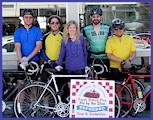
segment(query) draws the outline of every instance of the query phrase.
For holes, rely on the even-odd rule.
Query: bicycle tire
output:
[[[60,92],[60,94],[62,102],[66,103],[70,102],[65,98],[69,98],[67,97],[70,96],[70,89],[68,87],[67,81],[66,81],[61,85],[60,89],[61,87]]]
[[[121,88],[123,85],[121,83],[117,82],[115,82],[115,90],[117,95],[118,95],[120,102],[121,107],[119,108],[121,108],[120,111],[120,116],[118,117],[126,117],[131,110],[133,106],[132,107],[133,99],[133,95],[129,88],[126,86],[124,86],[124,87],[120,94],[118,92]],[[128,105],[126,104],[127,102],[131,104],[132,105]]]
[[[120,101],[118,95],[115,93],[115,118],[118,118],[120,115],[120,108],[121,110]]]
[[[42,118],[54,117],[55,115],[54,110],[52,109],[44,108],[40,106],[36,106],[36,108],[33,107],[33,106],[37,101],[40,96],[45,88],[45,86],[44,85],[36,84],[32,84],[22,89],[17,95],[14,102],[14,112],[17,118],[21,117],[26,118],[36,117],[39,118],[41,117]],[[47,88],[44,94],[40,100],[39,105],[40,105],[44,106],[44,102],[45,98],[47,98],[49,105],[48,103],[48,107],[56,107],[57,101],[57,100],[53,91],[48,88]],[[22,92],[24,95],[24,99],[21,99],[22,95],[21,96]],[[21,104],[20,100],[24,100],[23,101]],[[34,90],[37,90],[37,92],[32,91]]]

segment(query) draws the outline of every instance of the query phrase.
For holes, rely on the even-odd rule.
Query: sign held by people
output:
[[[77,79],[73,80],[72,78],[71,82],[70,103],[70,118],[114,118],[115,108],[115,82],[111,80],[102,80],[104,81],[96,80],[81,80]]]

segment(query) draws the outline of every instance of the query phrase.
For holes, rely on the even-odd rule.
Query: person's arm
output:
[[[47,64],[50,64],[50,60],[46,54],[45,50],[46,50],[45,42],[47,37],[50,33],[49,31],[48,33],[43,36],[42,44],[42,48],[40,52],[40,54],[45,61],[49,63]]]
[[[17,42],[15,42],[15,47],[18,59],[20,63],[23,62],[22,58],[21,47],[21,43]]]
[[[17,56],[20,63],[23,62],[22,57],[21,47],[20,34],[20,29],[19,29],[15,31],[14,36],[15,47]]]
[[[136,56],[136,51],[132,51],[130,57],[128,58],[130,61],[131,62]]]
[[[58,60],[57,65],[62,66],[62,63],[64,58],[66,54],[66,44],[62,41],[61,45],[60,52]],[[68,44],[68,43],[67,42],[67,44]]]
[[[124,60],[115,56],[111,53],[107,53],[107,55],[108,59],[116,62],[120,63]]]
[[[42,38],[43,38],[42,34],[41,29],[37,29],[36,33],[37,32],[36,38],[37,42],[36,40],[36,45],[33,51],[27,56],[26,56],[29,60],[35,56],[37,53],[38,55],[38,53],[42,48]]]
[[[132,41],[131,46],[131,53],[129,58],[127,59],[130,60],[130,63],[136,56],[136,47],[133,39],[131,39],[131,43]]]
[[[89,53],[90,55],[90,48],[89,41],[86,36],[85,30],[83,28],[83,34],[85,41],[86,48],[87,54],[87,58]]]
[[[30,60],[32,58],[41,50],[42,46],[42,40],[41,42],[40,40],[36,42],[36,46],[34,50],[33,49],[32,53],[27,56]]]
[[[41,49],[40,53],[43,59],[47,62],[49,62],[50,59],[48,58],[46,54],[44,49]]]
[[[87,50],[86,45],[86,41],[84,37],[82,37],[83,41],[83,46],[84,56],[85,62],[85,66],[87,66]]]

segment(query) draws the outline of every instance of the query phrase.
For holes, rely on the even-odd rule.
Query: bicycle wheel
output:
[[[70,88],[69,90],[68,85],[66,81],[61,85],[60,89],[61,87],[60,93],[62,101],[62,102],[66,103],[70,102],[66,99],[70,96]]]
[[[120,102],[119,98],[115,92],[115,118],[118,118],[120,114],[120,109],[121,105],[120,107]]]
[[[47,86],[36,84],[32,84],[22,89],[17,95],[14,102],[14,111],[17,118],[20,117],[29,118],[34,117],[41,118],[54,117],[55,115],[54,111],[57,103],[57,100],[53,91],[48,88],[47,88],[45,92],[44,90],[46,87]],[[36,104],[38,100],[39,99],[40,99],[37,105]],[[40,98],[41,94],[43,96]],[[48,108],[51,107],[53,108]]]
[[[120,101],[120,106],[121,104],[120,111],[120,116],[118,117],[124,117],[131,111],[133,102],[133,96],[130,90],[126,85],[121,92],[120,94],[119,91],[123,86],[121,83],[117,82],[115,84],[115,88],[116,94],[117,94]]]

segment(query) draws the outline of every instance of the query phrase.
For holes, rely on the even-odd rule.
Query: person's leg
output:
[[[110,80],[121,81],[121,74],[119,70],[119,69],[114,68],[110,68],[110,72],[109,77]]]

